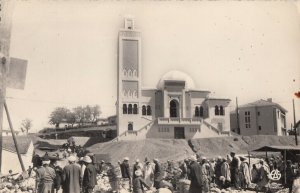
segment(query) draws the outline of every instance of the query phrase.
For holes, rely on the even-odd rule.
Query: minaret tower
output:
[[[139,109],[140,105],[139,103],[141,95],[141,37],[141,33],[135,29],[135,25],[133,17],[126,17],[124,20],[124,28],[119,30],[118,49],[118,68],[117,105],[117,123],[118,135],[122,134],[125,130],[134,130],[139,129],[132,123],[136,118],[140,117],[140,113]]]

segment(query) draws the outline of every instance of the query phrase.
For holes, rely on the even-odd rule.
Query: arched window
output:
[[[132,97],[137,97],[137,93],[134,89]]]
[[[200,107],[200,117],[203,117],[204,113],[204,109],[201,105]]]
[[[199,115],[199,107],[197,105],[195,108],[195,117],[199,117],[200,113]]]
[[[138,114],[138,111],[137,104],[134,104],[133,109],[133,114]]]
[[[123,114],[127,114],[127,105],[125,104],[123,104]]]
[[[225,115],[224,109],[223,106],[220,106],[220,115]]]
[[[170,101],[170,117],[179,117],[179,105],[178,101],[177,101],[174,99]]]
[[[137,75],[137,70],[133,70],[133,76],[136,77]]]
[[[147,115],[151,115],[152,111],[151,113],[151,106],[149,104],[147,107]]]
[[[133,123],[129,122],[131,123],[128,123],[128,131],[132,131],[133,129]]]
[[[132,104],[129,104],[128,107],[128,114],[132,114],[132,109],[133,111],[132,107]]]
[[[146,115],[146,106],[144,104],[142,107],[142,115]]]
[[[219,115],[219,108],[216,104],[215,109],[215,115]]]

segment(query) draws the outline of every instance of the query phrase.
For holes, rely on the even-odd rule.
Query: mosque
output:
[[[141,43],[141,32],[135,29],[134,18],[125,18],[124,23],[124,28],[119,30],[118,49],[117,98],[116,106],[117,110],[116,123],[117,121],[117,138],[114,140],[132,140],[150,138],[186,139],[225,136],[230,136],[230,114],[229,107],[230,99],[222,98],[214,98],[210,97],[210,91],[196,89],[192,78],[188,75],[179,71],[171,71],[165,74],[159,81],[156,88],[152,89],[144,89],[142,85]]]

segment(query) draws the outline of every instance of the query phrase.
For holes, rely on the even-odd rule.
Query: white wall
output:
[[[22,172],[22,169],[16,152],[11,152],[3,149],[2,154],[2,160],[1,173],[5,175],[6,173],[7,175],[10,169],[14,172],[12,173]],[[22,159],[24,164],[25,169],[27,170],[30,165],[32,166],[31,159],[32,161],[32,157],[34,146],[33,148],[33,143],[31,142],[27,152],[26,154],[21,154]]]

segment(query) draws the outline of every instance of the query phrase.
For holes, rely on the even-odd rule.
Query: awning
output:
[[[285,150],[290,151],[300,151],[300,146],[264,146],[262,147],[251,151],[262,152],[267,152],[265,151],[272,152],[281,152]]]

